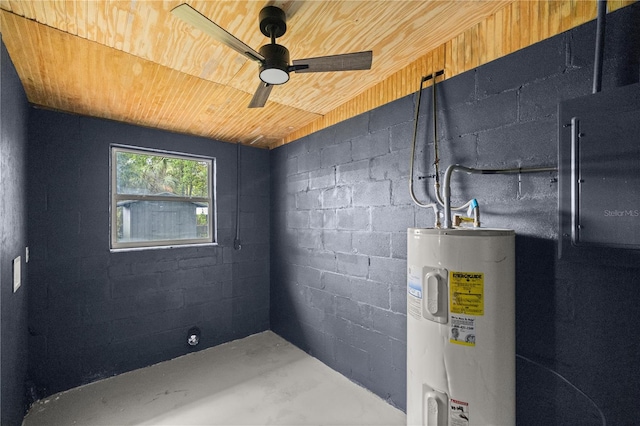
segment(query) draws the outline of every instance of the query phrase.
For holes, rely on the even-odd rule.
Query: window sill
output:
[[[110,248],[110,253],[129,252],[135,251],[154,250],[172,249],[187,248],[199,248],[206,247],[219,246],[219,243],[216,242],[212,243],[204,243],[186,244],[182,244],[159,246],[137,247],[115,248]]]

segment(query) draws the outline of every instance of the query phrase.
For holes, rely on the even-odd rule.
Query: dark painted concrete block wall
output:
[[[353,118],[272,151],[271,308],[271,328],[337,370],[401,408],[405,408],[406,342],[406,227],[433,227],[433,212],[413,206],[408,193],[408,176],[415,94]],[[587,261],[557,261],[557,176],[554,172],[533,175],[485,176],[453,175],[454,203],[475,197],[480,201],[484,226],[510,228],[517,231],[517,354],[517,424],[602,424],[598,410],[603,412],[609,424],[634,424],[640,414],[637,362],[640,356],[634,325],[640,319],[632,304],[640,302],[637,291],[639,264],[616,264],[616,254],[602,248]],[[593,22],[446,81],[437,87],[441,165],[458,163],[474,167],[498,168],[557,164],[557,106],[559,101],[591,93],[595,26]],[[603,89],[638,82],[640,50],[640,6],[636,4],[608,16]],[[416,193],[422,201],[432,192],[432,128],[426,116],[430,111],[431,88],[424,90],[416,165]],[[548,369],[560,373],[594,400],[595,405]]]
[[[4,43],[0,43],[0,181],[0,306],[1,310],[0,325],[0,360],[0,425],[20,424],[24,407],[24,381],[26,376],[27,340],[27,290],[29,283],[25,252],[27,244],[27,202],[26,198],[27,178],[27,127],[28,105],[26,96],[14,67],[9,57]],[[21,255],[22,285],[15,294],[13,291],[13,259]]]
[[[175,357],[190,352],[186,342],[188,328],[198,326],[202,331],[200,349],[269,329],[269,155],[266,150],[242,147],[240,216],[242,251],[234,251],[237,174],[235,145],[97,119],[32,109],[29,122],[29,243],[32,253],[29,292],[29,377],[43,395]],[[217,177],[218,246],[115,252],[109,252],[109,146],[114,143],[216,157]]]

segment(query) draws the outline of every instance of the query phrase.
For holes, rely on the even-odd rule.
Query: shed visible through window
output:
[[[111,249],[166,246],[190,244],[202,244],[215,242],[215,202],[214,198],[215,166],[215,159],[154,151],[149,151],[120,147],[112,147],[111,172]]]

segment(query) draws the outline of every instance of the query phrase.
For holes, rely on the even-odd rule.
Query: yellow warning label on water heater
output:
[[[450,298],[450,312],[453,313],[479,316],[484,315],[484,274],[480,272],[464,272],[450,271],[449,276]]]

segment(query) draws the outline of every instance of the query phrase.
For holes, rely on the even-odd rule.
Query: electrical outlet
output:
[[[13,260],[13,291],[14,293],[18,290],[21,285],[21,256],[19,256]]]

